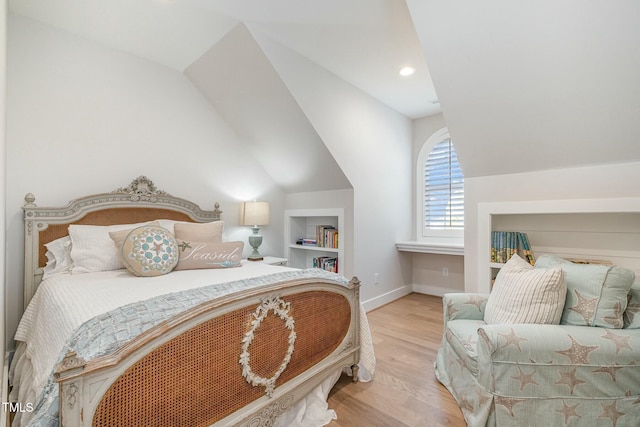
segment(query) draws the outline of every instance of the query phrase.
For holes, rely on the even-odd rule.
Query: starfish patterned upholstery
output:
[[[435,363],[436,376],[450,391],[458,403],[469,427],[492,426],[601,426],[628,427],[640,425],[640,328],[631,328],[629,322],[617,329],[596,326],[520,324],[487,324],[483,322],[485,306],[489,295],[453,293],[443,296],[444,316],[444,331],[442,344]],[[636,310],[632,304],[630,298],[629,309]]]

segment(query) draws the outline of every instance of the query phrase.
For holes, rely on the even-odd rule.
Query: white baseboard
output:
[[[462,290],[457,290],[445,287],[419,284],[409,284],[411,285],[406,285],[384,294],[368,300],[362,303],[366,312],[373,310],[409,294],[413,292],[442,297],[445,293],[460,292],[465,292]]]
[[[465,292],[462,290],[456,290],[449,288],[430,285],[418,284],[413,284],[412,286],[413,292],[442,297],[445,293],[460,292]]]
[[[380,307],[393,301],[409,294],[412,292],[412,287],[406,285],[399,288],[393,290],[384,294],[368,300],[362,303],[366,313],[367,312]]]

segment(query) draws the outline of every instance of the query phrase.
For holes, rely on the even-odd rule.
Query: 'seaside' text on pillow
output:
[[[241,266],[241,262],[244,243],[240,241],[234,242],[211,243],[194,241],[186,241],[178,238],[179,253],[180,253],[178,264],[175,269],[176,270],[202,269],[223,268],[237,267]]]

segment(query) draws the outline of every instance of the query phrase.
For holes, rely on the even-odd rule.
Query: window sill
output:
[[[404,242],[397,242],[396,245],[397,250],[406,252],[421,253],[440,254],[451,255],[464,256],[464,244],[456,242],[438,243],[434,243],[418,241],[408,241]]]

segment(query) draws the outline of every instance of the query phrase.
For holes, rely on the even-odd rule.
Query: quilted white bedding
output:
[[[80,274],[60,274],[49,278],[41,283],[38,290],[24,314],[15,336],[17,347],[10,373],[12,385],[11,400],[19,402],[36,402],[51,374],[57,360],[67,341],[78,327],[91,318],[127,304],[178,291],[258,277],[263,275],[293,270],[287,267],[273,266],[260,263],[244,262],[242,268],[185,270],[158,277],[134,277],[125,270]],[[326,407],[326,399],[329,391],[340,375],[336,375],[309,395],[308,400],[302,402],[281,417],[285,425],[325,425],[336,415]],[[370,380],[375,368],[375,358],[365,312],[361,309],[361,359],[359,376],[362,381]],[[30,412],[24,412],[15,417],[14,426],[28,425]]]

